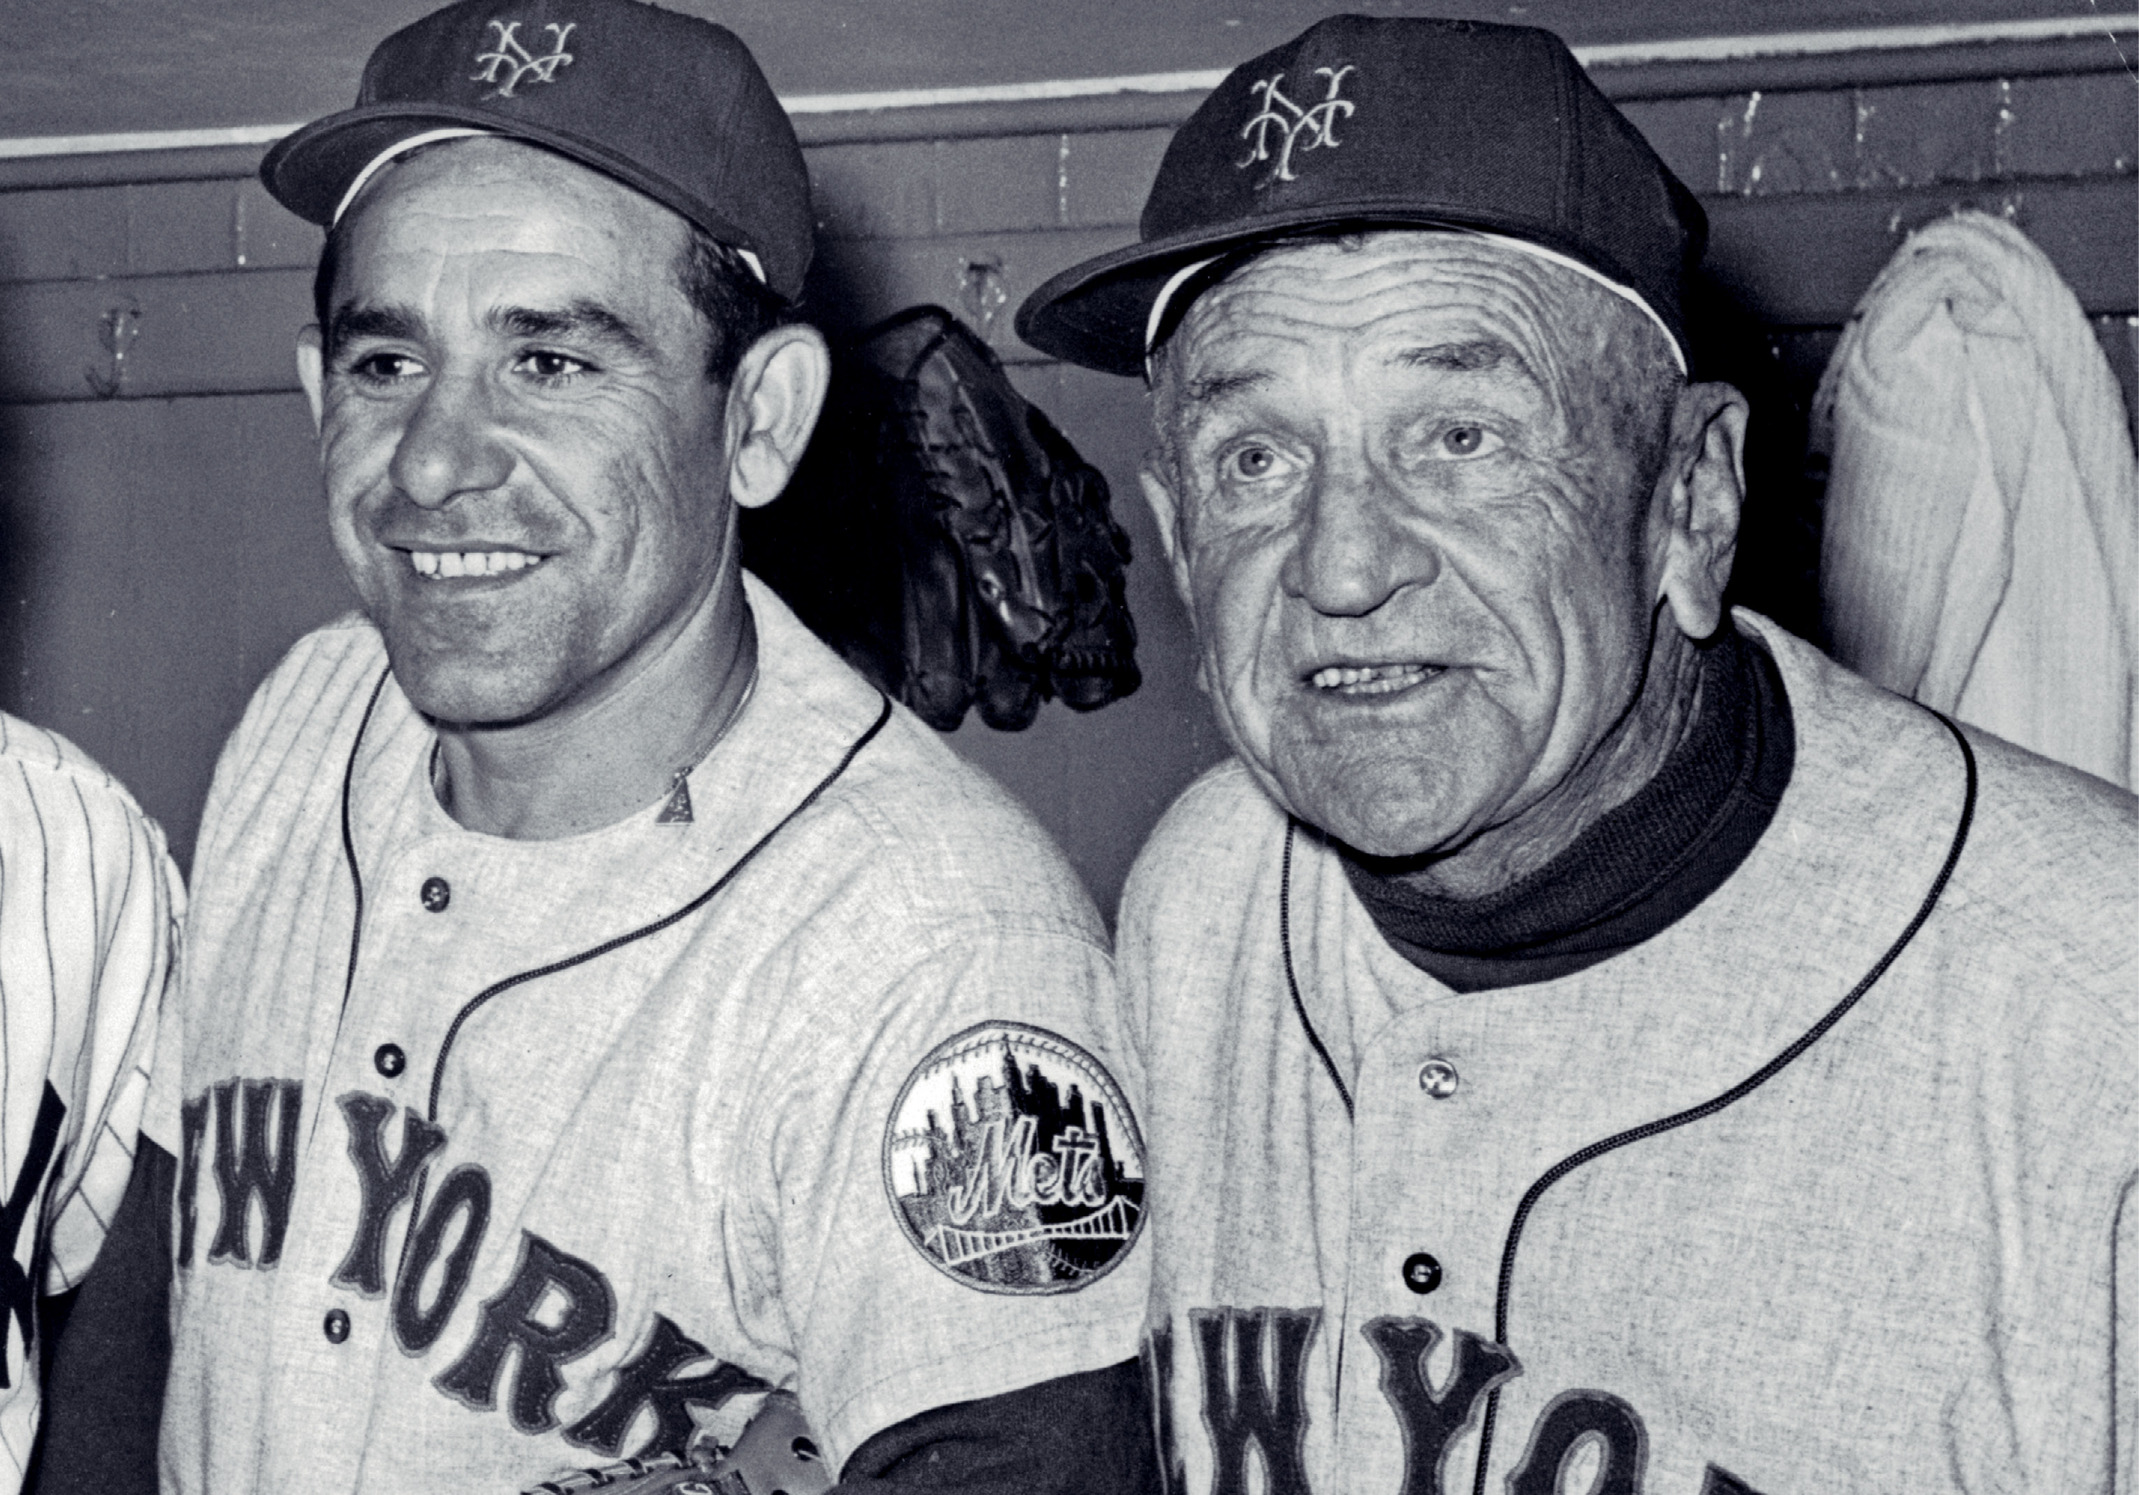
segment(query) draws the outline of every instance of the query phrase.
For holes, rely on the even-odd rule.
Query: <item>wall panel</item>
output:
[[[216,752],[259,679],[303,629],[348,609],[354,600],[325,534],[308,413],[299,394],[0,405],[0,707],[66,733],[118,775],[167,829],[181,858],[187,858]]]
[[[306,316],[318,232],[276,208],[249,175],[258,151],[207,150],[128,158],[0,162],[0,601],[0,704],[69,732],[125,778],[186,848],[216,747],[260,674],[300,630],[347,607],[350,598],[324,537],[308,423],[294,387],[290,340]],[[1716,231],[1701,334],[1710,365],[1745,385],[1754,402],[1756,462],[1740,590],[1801,628],[1814,626],[1818,475],[1804,470],[1805,402],[1853,302],[1910,228],[1963,204],[2009,214],[2035,236],[2078,290],[2129,396],[2133,389],[2139,267],[2139,91],[2109,50],[2066,43],[1617,69],[1597,75],[1710,208]],[[1026,388],[1106,474],[1138,552],[1130,574],[1147,684],[1135,698],[1085,717],[1051,705],[1025,734],[996,734],[970,721],[952,740],[1032,803],[1108,907],[1138,841],[1173,793],[1224,750],[1193,681],[1193,647],[1133,476],[1147,441],[1141,386],[1055,365],[1015,341],[1008,320],[1019,298],[1062,266],[1127,241],[1169,133],[1193,97],[1128,96],[802,119],[821,225],[808,311],[837,333],[921,300],[942,301],[985,330]]]

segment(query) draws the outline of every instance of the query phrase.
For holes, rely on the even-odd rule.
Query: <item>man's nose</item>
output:
[[[1438,574],[1441,561],[1432,545],[1403,521],[1405,495],[1368,461],[1326,465],[1316,478],[1296,545],[1288,559],[1284,577],[1285,589],[1331,617],[1368,615],[1407,586],[1430,584]]]
[[[461,494],[485,491],[504,485],[513,468],[511,454],[496,437],[483,384],[477,378],[439,377],[417,398],[402,431],[390,468],[395,488],[410,501],[424,508],[440,508]]]

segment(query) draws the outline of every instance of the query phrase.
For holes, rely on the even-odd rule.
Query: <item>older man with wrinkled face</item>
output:
[[[1142,242],[1063,273],[1025,304],[1019,329],[1043,350],[1150,382],[1155,441],[1142,478],[1199,643],[1201,680],[1234,756],[1189,789],[1153,834],[1124,893],[1117,957],[1148,1036],[1156,1261],[1146,1350],[1163,1463],[1176,1490],[1320,1492],[2126,1489],[2139,1469],[2139,1320],[2111,1284],[2139,1272],[2130,1076],[2139,1053],[2130,797],[1871,688],[1755,613],[1724,608],[1742,498],[1746,402],[1729,386],[1689,380],[1684,289],[1706,234],[1702,210],[1550,34],[1473,23],[1333,17],[1235,71],[1173,140],[1145,210]]]
[[[1664,334],[1626,304],[1570,271],[1484,239],[1435,232],[1388,231],[1275,247],[1199,298],[1152,363],[1158,447],[1144,480],[1206,652],[1207,685],[1228,737],[1260,784],[1306,819],[1376,856],[1437,855],[1419,871],[1452,891],[1490,890],[1550,860],[1585,823],[1649,777],[1683,729],[1700,671],[1692,641],[1714,633],[1730,558],[1745,404],[1727,385],[1681,387]]]

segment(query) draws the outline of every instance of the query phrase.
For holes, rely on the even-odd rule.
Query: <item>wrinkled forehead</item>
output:
[[[1450,348],[1475,365],[1500,361],[1544,387],[1553,387],[1633,311],[1574,271],[1475,236],[1431,231],[1395,231],[1274,246],[1242,265],[1195,299],[1165,349],[1171,372],[1199,379],[1221,364],[1232,368],[1397,357],[1410,347]]]
[[[442,141],[390,163],[369,182],[343,218],[342,229],[351,255],[426,249],[465,250],[480,247],[536,253],[564,251],[594,258],[635,262],[651,251],[657,258],[677,253],[688,237],[688,226],[680,215],[619,182],[541,148],[500,136]]]
[[[1477,399],[1562,440],[1646,440],[1678,375],[1670,340],[1624,298],[1555,263],[1459,232],[1397,231],[1274,246],[1232,270],[1190,304],[1174,336],[1164,341],[1151,363],[1154,427],[1162,446],[1173,449],[1252,413],[1282,411],[1287,420],[1338,418],[1341,412],[1417,410],[1429,404]]]

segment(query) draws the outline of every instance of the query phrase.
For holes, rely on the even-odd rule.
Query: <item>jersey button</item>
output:
[[[406,1057],[404,1051],[392,1043],[383,1043],[375,1050],[374,1059],[375,1067],[382,1076],[392,1079],[399,1076],[406,1070]]]
[[[441,913],[448,907],[451,897],[450,885],[442,877],[431,876],[421,884],[420,897],[423,906],[428,912]]]
[[[1460,1077],[1454,1065],[1442,1058],[1436,1057],[1426,1061],[1418,1070],[1418,1082],[1421,1089],[1429,1096],[1435,1099],[1446,1099],[1454,1095],[1459,1087]]]
[[[1407,1257],[1402,1266],[1402,1274],[1405,1285],[1413,1292],[1420,1295],[1430,1294],[1440,1285],[1443,1274],[1442,1267],[1435,1257],[1420,1251]]]
[[[347,1340],[350,1332],[351,1322],[347,1313],[342,1309],[337,1307],[328,1311],[323,1320],[323,1331],[329,1343],[340,1344]]]

